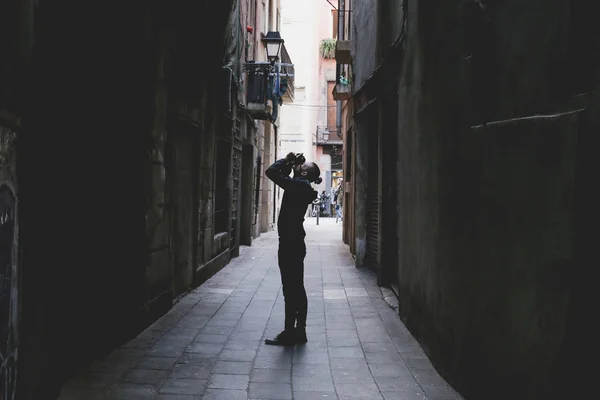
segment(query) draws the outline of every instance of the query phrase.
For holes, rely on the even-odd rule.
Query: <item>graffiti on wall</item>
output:
[[[15,197],[11,188],[3,184],[0,188],[0,399],[13,400],[15,396],[16,384],[16,372],[17,351],[14,334],[15,328],[16,279],[14,258],[15,226]]]

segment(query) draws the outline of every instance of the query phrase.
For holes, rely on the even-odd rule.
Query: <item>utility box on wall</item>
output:
[[[336,61],[340,64],[352,64],[351,51],[351,41],[347,40],[337,40],[336,43],[335,57]]]
[[[267,92],[266,77],[268,72],[260,69],[258,64],[255,69],[254,64],[248,64],[247,67],[249,67],[247,75],[247,92],[246,97],[247,103],[265,103],[267,99]]]
[[[269,98],[268,94],[272,87],[268,82],[273,78],[269,76],[270,70],[262,63],[249,63],[245,65],[247,73],[247,94],[246,92],[247,109],[251,117],[258,120],[268,120],[272,114],[272,108],[268,103]]]

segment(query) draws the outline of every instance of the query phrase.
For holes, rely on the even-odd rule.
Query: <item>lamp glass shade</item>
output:
[[[281,45],[281,42],[270,41],[266,43],[267,58],[270,60],[274,60],[278,59]]]

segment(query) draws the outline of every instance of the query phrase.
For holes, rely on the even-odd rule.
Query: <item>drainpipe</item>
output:
[[[338,33],[337,31],[338,40],[345,40],[344,34],[345,12],[345,0],[338,0]],[[342,137],[341,126],[342,106],[342,102],[338,100],[336,103],[336,126],[338,137]],[[339,85],[341,74],[341,65],[336,62],[336,87],[338,83]]]
[[[338,100],[337,102],[336,100],[336,126],[339,138],[340,137],[342,137],[340,130],[341,129],[342,109],[342,101]]]

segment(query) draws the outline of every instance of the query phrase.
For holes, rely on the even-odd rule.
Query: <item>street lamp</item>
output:
[[[279,31],[270,31],[261,39],[266,46],[267,56],[271,64],[274,64],[277,59],[278,59],[282,44],[285,42],[281,37]]]

